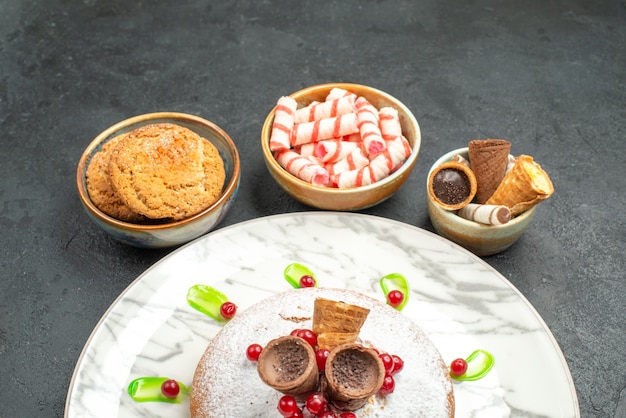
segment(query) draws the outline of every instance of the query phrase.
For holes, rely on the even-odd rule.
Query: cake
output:
[[[190,402],[191,418],[246,417],[280,417],[276,407],[282,393],[265,384],[258,375],[256,362],[246,359],[246,349],[250,344],[257,343],[263,346],[276,338],[288,335],[295,329],[311,329],[315,301],[319,298],[343,302],[359,306],[370,311],[357,337],[356,343],[401,357],[404,361],[404,368],[396,377],[395,391],[387,396],[372,395],[362,408],[354,411],[359,418],[374,417],[399,417],[404,416],[454,417],[454,397],[447,367],[438,351],[423,331],[407,317],[379,300],[350,290],[323,288],[307,288],[288,291],[271,296],[238,313],[212,340],[199,361],[193,379]]]

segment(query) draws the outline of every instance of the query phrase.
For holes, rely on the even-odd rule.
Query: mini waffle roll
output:
[[[320,349],[327,349],[330,351],[334,348],[340,345],[347,344],[355,343],[358,337],[358,333],[346,333],[328,332],[318,334],[317,339],[317,343]]]
[[[476,202],[481,204],[486,202],[489,198],[493,194],[504,177],[511,147],[511,142],[501,139],[488,139],[484,140],[471,140],[468,145],[469,161],[477,181]]]
[[[319,348],[325,348],[330,350],[339,345],[355,341],[369,313],[369,309],[364,308],[339,301],[334,301],[322,298],[317,298],[314,303],[313,321],[312,330],[317,336]]]
[[[511,210],[511,215],[515,216],[527,210],[535,205],[551,196],[554,191],[553,185],[547,173],[535,162],[531,156],[525,155],[521,155],[511,170],[508,172],[498,188],[487,202],[487,204],[494,205],[503,205],[508,206]]]

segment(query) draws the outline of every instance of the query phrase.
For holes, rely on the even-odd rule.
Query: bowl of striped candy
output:
[[[329,83],[305,88],[289,95],[280,97],[264,122],[261,134],[261,144],[266,165],[273,178],[288,195],[306,205],[323,210],[354,211],[374,206],[388,199],[405,183],[415,166],[421,145],[421,133],[419,125],[411,111],[396,98],[375,88],[352,83]]]

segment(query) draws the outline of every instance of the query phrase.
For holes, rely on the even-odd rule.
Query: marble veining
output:
[[[136,403],[125,393],[130,380],[142,376],[169,376],[190,385],[198,360],[211,339],[221,328],[214,321],[188,306],[185,299],[188,288],[201,283],[218,288],[242,309],[274,293],[291,289],[281,274],[289,263],[300,262],[315,271],[321,286],[353,289],[379,298],[383,295],[378,285],[380,277],[395,272],[403,274],[411,284],[410,301],[403,312],[413,320],[427,333],[446,361],[469,355],[477,347],[494,353],[496,364],[491,373],[482,381],[458,383],[454,386],[458,417],[528,416],[555,417],[580,417],[575,391],[569,371],[558,346],[544,322],[521,294],[502,276],[474,255],[438,236],[403,223],[366,215],[325,212],[308,212],[266,217],[217,230],[181,248],[154,265],[132,283],[111,307],[93,332],[78,362],[67,399],[65,417],[189,417],[188,401],[180,404]]]

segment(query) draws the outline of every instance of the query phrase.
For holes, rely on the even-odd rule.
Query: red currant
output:
[[[356,414],[353,413],[353,412],[347,411],[349,412],[342,412],[339,416],[339,418],[357,418]]]
[[[301,330],[298,336],[306,341],[314,348],[317,346],[317,336],[313,331],[306,329],[302,329],[304,330]]]
[[[334,412],[330,411],[325,411],[317,415],[317,418],[337,418],[336,414]]]
[[[279,400],[277,408],[280,414],[284,417],[292,417],[294,413],[299,410],[296,401],[294,397],[289,395],[283,395]]]
[[[394,363],[393,359],[391,355],[387,353],[382,353],[378,355],[382,362],[384,367],[387,374],[391,374],[394,368]]]
[[[305,405],[306,409],[311,413],[316,415],[326,410],[328,404],[326,400],[322,394],[318,393],[313,393],[306,398]]]
[[[255,343],[248,346],[246,352],[246,356],[249,360],[253,361],[257,361],[263,349],[264,348],[260,345]]]
[[[462,376],[467,370],[468,366],[466,360],[465,360],[461,358],[456,358],[458,359],[453,360],[450,365],[450,373],[455,376]]]
[[[296,336],[301,338],[308,342],[313,348],[315,348],[317,344],[317,335],[310,330],[306,329],[295,329],[289,334],[292,336]]]
[[[393,377],[391,375],[387,374],[384,379],[381,387],[379,391],[380,395],[386,396],[394,392],[395,386],[395,381]]]
[[[314,278],[309,275],[305,275],[300,278],[300,279],[299,283],[301,288],[314,287],[315,287],[316,282]]]
[[[318,349],[315,353],[318,370],[322,371],[325,370],[325,367],[327,359],[330,353],[330,351],[326,349]]]
[[[404,294],[399,290],[391,290],[387,295],[387,300],[389,304],[393,307],[397,307],[398,306],[403,302],[404,298]]]
[[[228,320],[232,319],[235,315],[237,310],[237,306],[232,302],[228,301],[223,303],[220,307],[220,313],[223,318],[227,320]]]
[[[180,387],[177,381],[173,379],[169,379],[169,380],[164,381],[161,386],[161,391],[164,396],[171,399],[175,399],[178,395],[180,391]]]
[[[298,409],[289,417],[292,418],[304,418],[304,416],[301,410],[299,409]]]
[[[396,355],[392,355],[392,357],[394,365],[393,369],[392,374],[396,374],[402,370],[404,366],[404,362],[400,357]]]

